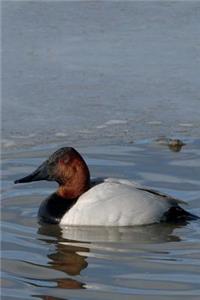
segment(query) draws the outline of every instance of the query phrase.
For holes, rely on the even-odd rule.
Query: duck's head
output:
[[[44,180],[51,181],[55,181],[59,183],[59,188],[57,192],[61,197],[66,198],[75,198],[79,196],[83,193],[89,188],[90,184],[90,174],[87,165],[84,160],[81,156],[74,148],[70,147],[63,147],[56,151],[33,172],[29,175],[15,181],[15,184],[20,183],[26,183],[36,181]]]

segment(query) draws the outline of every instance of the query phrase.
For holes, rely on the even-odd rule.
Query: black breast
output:
[[[65,213],[76,203],[77,199],[64,199],[56,194],[55,192],[54,194],[53,194],[42,202],[39,209],[38,214],[38,216],[39,222],[44,223],[58,224]]]

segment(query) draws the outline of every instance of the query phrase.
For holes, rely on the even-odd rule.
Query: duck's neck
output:
[[[57,194],[61,197],[65,199],[73,199],[77,198],[85,192],[90,188],[90,175],[89,170],[87,166],[84,161],[83,162],[78,164],[76,162],[76,170],[71,177],[68,178],[65,183],[59,185],[59,187],[57,191]]]
[[[60,223],[61,220],[65,213],[76,203],[77,199],[68,199],[68,201],[63,201],[63,198],[58,195],[57,193],[54,193],[51,195],[41,203],[38,213],[38,219],[40,223],[45,223],[56,224]]]

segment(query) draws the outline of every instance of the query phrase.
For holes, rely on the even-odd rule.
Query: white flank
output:
[[[154,194],[147,191],[137,189],[139,185],[133,182],[126,180],[114,179],[110,178],[101,183],[96,185],[79,197],[78,201],[76,203],[63,217],[60,223],[62,225],[108,226],[120,226],[143,225],[159,222],[164,213],[171,207],[181,202],[177,200],[159,195]]]

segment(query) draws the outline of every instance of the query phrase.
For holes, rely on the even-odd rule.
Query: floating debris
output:
[[[173,139],[167,138],[163,137],[165,138],[159,138],[155,141],[158,143],[162,145],[164,145],[168,146],[171,151],[177,152],[181,151],[182,147],[186,144],[179,139]]]

